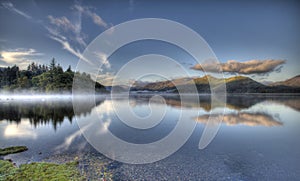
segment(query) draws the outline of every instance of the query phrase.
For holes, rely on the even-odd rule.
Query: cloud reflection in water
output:
[[[241,112],[237,113],[225,114],[223,117],[223,123],[230,126],[239,125],[239,124],[249,126],[264,126],[268,127],[277,126],[281,126],[284,124],[283,123],[276,120],[270,115],[263,113],[252,113]],[[206,114],[207,115],[203,115],[196,118],[195,119],[197,122],[206,124],[208,119],[210,115]],[[223,116],[221,115],[211,115],[214,116]]]

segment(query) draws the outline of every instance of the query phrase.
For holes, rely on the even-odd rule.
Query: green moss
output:
[[[22,152],[27,150],[29,149],[25,146],[12,146],[14,147],[9,147],[2,149],[0,149],[0,156],[11,154]]]
[[[0,180],[33,180],[31,181],[40,180],[63,180],[61,181],[68,180],[84,180],[84,179],[80,174],[77,168],[78,162],[78,161],[69,162],[64,164],[46,163],[47,162],[36,163],[24,164],[19,167],[15,167],[12,163],[8,161],[0,160]]]
[[[13,165],[14,164],[8,161],[0,160],[0,179],[1,181],[4,180],[8,180],[8,179],[10,175],[14,175],[17,172],[18,168]]]

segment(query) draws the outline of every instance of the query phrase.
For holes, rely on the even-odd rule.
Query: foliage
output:
[[[84,179],[80,174],[77,167],[78,163],[78,161],[69,162],[64,164],[46,163],[47,162],[36,163],[24,164],[19,167],[19,168],[14,166],[11,162],[3,160],[0,160],[0,180],[35,180],[84,180]]]
[[[70,65],[66,71],[64,71],[60,64],[56,64],[54,57],[51,61],[49,66],[45,65],[40,65],[35,63],[31,63],[26,70],[21,70],[15,65],[12,67],[0,68],[0,88],[9,91],[14,91],[16,92],[24,90],[31,90],[37,92],[71,92],[73,83],[73,80],[75,73],[72,71]],[[105,91],[104,86],[96,82],[96,83],[92,80],[89,74],[83,73],[76,73],[76,76],[95,85],[96,91],[101,92]]]

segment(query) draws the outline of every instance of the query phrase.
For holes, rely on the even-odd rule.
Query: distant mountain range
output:
[[[296,76],[292,78],[285,80],[286,81],[276,82],[269,85],[273,86],[280,86],[278,85],[283,86],[296,87],[300,87],[300,75]]]
[[[156,82],[148,83],[142,82],[138,82],[134,83],[130,90],[137,92],[154,92],[152,91],[160,92],[177,93],[179,89],[181,93],[190,93],[194,91],[194,86],[196,86],[198,93],[210,93],[210,86],[209,82],[212,84],[217,85],[221,84],[224,80],[208,75],[203,77],[185,78],[180,78],[171,80]],[[238,76],[227,78],[225,80],[227,93],[300,93],[300,75],[292,78],[285,81],[273,83],[269,85],[262,84],[248,77],[242,76]],[[114,88],[117,92],[121,92],[124,90],[128,89],[128,87],[122,86],[115,86]],[[176,88],[175,83],[177,86]],[[111,87],[108,88],[111,89]]]

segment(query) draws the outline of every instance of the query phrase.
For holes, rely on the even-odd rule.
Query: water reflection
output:
[[[124,175],[123,180],[134,177],[141,180],[154,173],[159,173],[163,177],[174,180],[181,175],[185,175],[187,180],[203,177],[203,172],[210,176],[218,169],[217,178],[232,178],[232,180],[256,180],[245,176],[266,174],[269,178],[294,180],[299,177],[299,136],[300,97],[284,96],[261,96],[257,95],[237,96],[227,96],[227,103],[222,126],[211,144],[204,150],[199,150],[197,146],[208,118],[209,114],[212,110],[223,111],[222,104],[211,106],[209,96],[200,96],[200,105],[192,98],[182,102],[178,96],[165,96],[165,102],[167,106],[167,112],[163,121],[149,130],[139,130],[131,128],[119,120],[113,109],[112,101],[109,97],[99,100],[95,106],[83,105],[80,114],[81,119],[95,115],[96,125],[100,119],[104,124],[101,129],[92,126],[92,131],[102,135],[109,131],[119,138],[132,143],[140,144],[153,142],[165,137],[173,130],[177,123],[178,117],[181,111],[188,115],[185,123],[189,121],[198,124],[188,142],[177,152],[164,160],[151,164],[135,166],[123,164],[115,170]],[[12,101],[0,102],[0,146],[5,147],[13,145],[25,145],[29,147],[28,151],[21,154],[9,155],[13,160],[20,163],[26,163],[30,161],[40,161],[47,157],[53,161],[53,155],[59,154],[66,155],[73,153],[85,155],[91,154],[100,155],[85,139],[74,120],[74,113],[71,100],[57,101],[50,100],[37,102],[29,101]],[[129,104],[138,115],[145,116],[149,113],[149,95],[132,95]],[[118,104],[128,105],[125,100],[116,100]],[[159,100],[152,108],[157,109],[161,108]],[[88,161],[86,165],[92,166]]]
[[[45,124],[52,124],[54,129],[67,118],[72,123],[75,115],[74,113],[71,99],[62,101],[49,99],[45,101],[23,101],[0,102],[0,121],[5,120],[14,124],[7,128],[7,135],[14,132],[15,129],[22,127],[24,131],[18,130],[19,134],[26,136],[30,133],[24,128],[29,125],[33,125],[34,127]],[[300,97],[282,96],[277,97],[267,96],[247,95],[249,96],[233,96],[227,97],[226,109],[230,110],[239,111],[234,113],[230,112],[224,115],[223,122],[229,125],[234,125],[241,124],[249,126],[253,126],[257,125],[264,126],[279,126],[283,124],[280,121],[267,113],[263,112],[242,112],[260,103],[265,102],[269,104],[277,104],[286,106],[300,112]],[[210,101],[211,101],[209,96],[199,96],[200,104],[197,103],[197,100],[192,99],[186,99],[184,103],[179,96],[171,95],[164,95],[165,103],[170,107],[181,109],[181,108],[189,110],[204,111],[198,118],[190,117],[200,123],[206,123],[209,116],[209,112],[213,109],[223,108],[223,104],[211,106]],[[106,98],[106,102],[103,98],[96,101],[96,109],[100,118],[100,119],[107,119],[107,127],[102,129],[108,129],[111,120],[107,116],[104,118],[104,115],[113,113],[113,107],[110,99]],[[151,95],[131,95],[129,105],[135,108],[139,108],[138,112],[148,112],[140,108],[144,109],[143,105],[148,105]],[[84,101],[82,101],[83,106],[81,108],[79,115],[84,116],[89,115],[94,107],[89,104],[84,105]],[[120,104],[124,104],[124,100],[120,99]],[[159,105],[161,102],[157,102]]]
[[[226,108],[234,110],[244,110],[249,108],[257,104],[268,101],[269,102],[275,103],[289,107],[298,111],[300,111],[300,96],[281,96],[259,95],[250,94],[248,95],[233,95],[227,96]],[[176,95],[163,95],[165,100],[166,104],[172,107],[179,108],[198,109],[202,109],[208,112],[216,108],[223,108],[224,104],[222,103],[218,104],[216,103],[212,108],[210,96],[204,95],[199,96],[200,105],[191,95],[191,99],[185,99],[185,102],[181,101],[180,97]],[[132,100],[130,105],[133,106],[143,105],[148,103],[152,95],[131,95]]]
[[[18,138],[16,137],[29,138],[35,139],[37,138],[37,134],[32,130],[32,127],[30,121],[25,119],[26,120],[22,120],[22,122],[18,124],[16,123],[14,123],[7,125],[4,131],[4,136],[7,138]]]
[[[73,119],[75,115],[73,109],[72,103],[72,99],[58,100],[60,99],[49,99],[41,101],[43,100],[37,101],[39,100],[29,101],[20,101],[0,102],[0,121],[5,120],[9,122],[20,124],[19,127],[23,127],[23,121],[27,121],[35,127],[42,125],[52,124],[54,129],[56,130],[58,125],[60,125],[66,118],[72,123]],[[81,115],[86,116],[90,113],[94,106],[87,105],[89,104],[84,105],[84,101],[82,102],[83,106],[78,115],[79,116]],[[102,103],[104,100],[100,99],[96,101],[96,106]]]
[[[284,124],[283,123],[274,119],[273,116],[267,114],[261,113],[249,113],[242,112],[235,114],[235,113],[223,115],[223,121],[224,124],[231,126],[240,124],[248,126],[264,126],[268,127],[275,126],[281,126]],[[222,116],[222,115],[213,115],[205,114],[207,115],[203,115],[196,118],[196,121],[202,123],[206,124],[209,116]]]

